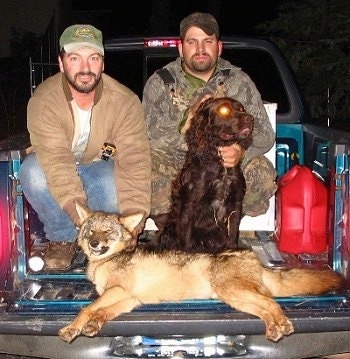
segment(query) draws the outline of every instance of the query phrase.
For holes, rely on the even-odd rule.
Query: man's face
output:
[[[178,46],[179,53],[183,60],[186,71],[200,78],[204,77],[205,79],[211,76],[216,66],[217,60],[221,54],[222,48],[222,43],[218,40],[214,34],[210,36],[208,35],[201,29],[196,27],[190,27],[187,31],[183,40]]]
[[[59,56],[59,61],[60,71],[64,73],[69,84],[77,91],[81,93],[90,93],[95,89],[100,80],[104,67],[104,61],[102,56],[94,50],[89,48],[83,48],[73,52],[64,54],[62,60]]]

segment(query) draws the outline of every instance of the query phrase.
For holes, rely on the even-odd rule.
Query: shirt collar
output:
[[[181,67],[184,73],[184,75],[187,80],[192,88],[200,88],[205,86],[207,82],[193,75],[186,71],[182,60],[181,65]],[[213,73],[213,74],[208,81],[216,75],[218,71],[218,67],[216,66],[215,70]]]

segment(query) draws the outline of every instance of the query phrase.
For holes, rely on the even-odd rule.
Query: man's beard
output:
[[[99,75],[94,74],[96,73],[90,72],[80,72],[76,74],[75,73],[74,77],[70,76],[69,74],[65,73],[66,78],[69,84],[77,91],[81,93],[85,93],[86,94],[92,92],[97,86],[101,78],[101,74]],[[79,75],[82,76],[92,76],[94,79],[93,83],[85,83],[79,84],[77,83],[77,79]]]
[[[195,60],[195,56],[197,56],[200,54],[195,54],[191,59],[191,66],[194,71],[199,72],[206,72],[213,68],[213,62],[211,57],[207,55],[207,59],[205,61],[201,60],[202,61]]]

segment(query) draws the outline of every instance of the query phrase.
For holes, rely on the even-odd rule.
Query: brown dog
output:
[[[217,298],[240,311],[246,312],[260,317],[266,325],[266,336],[269,340],[276,341],[293,332],[293,324],[284,314],[281,307],[272,298],[276,296],[282,297],[296,295],[316,295],[341,288],[342,278],[330,269],[317,270],[305,269],[274,270],[262,267],[254,253],[246,250],[238,251],[227,251],[216,254],[197,253],[193,254],[176,251],[154,252],[132,247],[132,231],[142,219],[142,214],[137,214],[126,217],[100,212],[91,213],[85,209],[78,206],[78,212],[83,222],[78,239],[78,243],[84,251],[89,260],[87,271],[87,276],[95,285],[100,297],[82,310],[71,324],[58,331],[62,340],[69,342],[81,334],[88,336],[95,336],[106,322],[143,304],[159,303],[165,301],[174,301]]]
[[[202,103],[196,112],[186,133],[186,141],[188,149],[183,167],[172,185],[170,210],[166,218],[164,227],[160,230],[159,239],[161,249],[175,249],[190,252],[207,252],[211,253],[220,252],[227,249],[234,249],[238,247],[239,226],[242,215],[242,203],[246,188],[243,174],[240,165],[230,168],[225,168],[217,147],[239,144],[244,151],[249,147],[252,141],[253,117],[245,112],[243,105],[236,100],[228,97],[208,99]]]

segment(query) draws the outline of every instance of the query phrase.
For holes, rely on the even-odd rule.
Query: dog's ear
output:
[[[128,229],[131,233],[143,219],[145,213],[139,212],[138,213],[127,215],[120,217],[120,221],[126,229]]]
[[[186,134],[186,141],[189,149],[188,154],[202,155],[203,149],[207,148],[210,138],[206,134],[206,130],[208,125],[209,119],[209,115],[207,107],[206,108],[205,103],[213,99],[209,99],[204,102],[196,113],[191,122],[191,126]]]
[[[83,205],[77,201],[75,203],[76,210],[80,220],[80,223],[83,223],[87,218],[91,217],[93,213],[92,212],[89,208]]]

